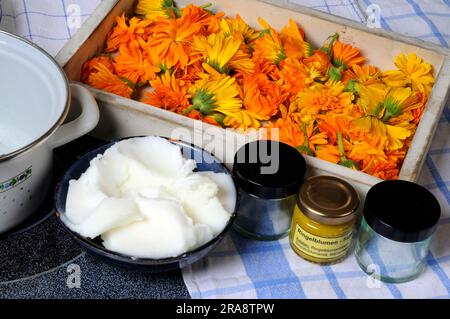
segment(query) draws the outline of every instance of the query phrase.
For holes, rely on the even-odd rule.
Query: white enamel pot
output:
[[[50,55],[35,45],[14,35],[0,31],[0,233],[7,231],[22,222],[34,212],[44,199],[52,179],[53,163],[53,149],[71,141],[87,133],[97,125],[99,118],[99,113],[96,101],[88,90],[77,84],[69,84],[63,71]],[[70,122],[64,123],[70,107],[71,99],[75,99],[81,107],[81,115]]]

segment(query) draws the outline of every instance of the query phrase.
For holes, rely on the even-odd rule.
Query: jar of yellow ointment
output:
[[[290,243],[292,248],[296,254],[309,261],[321,264],[331,264],[339,262],[346,257],[351,246],[357,210],[359,205],[359,199],[356,191],[349,183],[333,176],[315,176],[306,180],[301,187],[297,197],[297,204],[294,210],[290,234]]]

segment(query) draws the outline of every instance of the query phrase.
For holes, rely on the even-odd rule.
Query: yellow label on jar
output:
[[[292,242],[295,247],[303,253],[312,257],[324,260],[334,260],[344,256],[347,252],[352,240],[352,233],[351,231],[343,236],[330,238],[319,237],[308,232],[303,229],[297,224],[296,227]]]

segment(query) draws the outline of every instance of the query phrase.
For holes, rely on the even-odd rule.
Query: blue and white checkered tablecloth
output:
[[[428,269],[419,278],[411,282],[397,285],[375,282],[361,271],[352,256],[337,265],[322,267],[305,262],[292,252],[287,239],[273,242],[259,242],[246,240],[233,233],[211,254],[199,262],[183,270],[183,276],[192,298],[220,298],[224,297],[237,298],[333,298],[450,298],[450,106],[448,102],[429,151],[420,179],[420,183],[430,189],[440,202],[443,214],[428,257]],[[381,10],[381,27],[449,47],[450,39],[450,0],[290,0],[293,2],[364,23],[373,10],[373,4],[378,5]],[[81,21],[91,13],[101,0],[2,0],[3,16],[1,27],[31,39],[54,55],[75,32],[77,27],[73,19],[75,13],[79,12]],[[69,15],[70,24],[65,23]]]
[[[32,41],[48,51],[51,55],[56,55],[63,45],[74,35],[81,24],[92,12],[102,0],[0,0],[3,12],[1,23],[1,29],[20,35]]]

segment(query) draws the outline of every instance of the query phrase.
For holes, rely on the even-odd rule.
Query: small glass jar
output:
[[[233,228],[242,235],[256,240],[275,240],[288,235],[296,196],[304,177],[306,166],[303,156],[294,148],[286,144],[275,141],[260,140],[246,144],[238,150],[234,159],[233,176],[239,190],[239,210]]]
[[[299,192],[296,206],[294,212],[290,235],[290,244],[295,253],[308,261],[321,264],[332,264],[338,262],[346,257],[351,246],[356,215],[359,204],[359,199],[356,191],[350,184],[338,178],[331,176],[315,176],[306,180],[303,184]]]
[[[367,194],[364,209],[364,217],[361,224],[361,228],[355,251],[356,260],[364,272],[375,278],[386,282],[397,283],[409,281],[419,276],[426,267],[426,258],[428,254],[432,236],[440,216],[440,206],[435,197],[427,190],[421,186],[411,182],[396,180],[381,182],[372,187]]]

